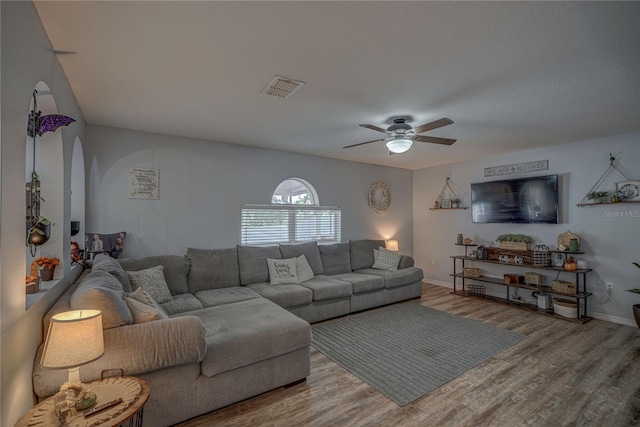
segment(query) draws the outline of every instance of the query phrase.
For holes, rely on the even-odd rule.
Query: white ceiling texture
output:
[[[414,169],[507,152],[640,131],[640,2],[370,2],[366,1],[232,2],[143,1],[139,2],[34,2],[55,50],[75,52],[58,56],[88,123],[309,154],[319,156]],[[456,123],[429,132],[425,135],[458,139],[450,146],[418,142],[405,154],[389,156],[383,141],[343,150],[348,145],[385,136],[357,125],[366,123],[385,128],[389,116],[412,115],[414,127],[446,116]],[[285,100],[260,93],[275,75],[307,83]]]

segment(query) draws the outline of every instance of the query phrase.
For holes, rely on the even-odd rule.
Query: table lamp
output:
[[[386,248],[387,249],[391,251],[399,251],[398,242],[397,240],[393,239],[391,240],[386,240],[385,244]]]
[[[79,366],[94,361],[103,355],[104,349],[102,319],[101,310],[75,310],[54,315],[51,319],[41,361],[41,365],[46,368],[57,369],[68,368],[68,380],[70,384],[80,383]]]

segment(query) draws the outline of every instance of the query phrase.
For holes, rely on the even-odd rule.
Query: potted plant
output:
[[[534,241],[530,236],[522,234],[500,234],[496,239],[496,241],[500,242],[500,248],[503,249],[516,250],[520,250],[524,251],[529,250],[529,245]]]
[[[34,260],[38,268],[40,277],[44,281],[52,280],[55,271],[55,267],[59,264],[59,259],[56,257],[39,257]]]
[[[609,191],[592,191],[588,193],[587,194],[587,198],[591,200],[594,200],[594,203],[602,203],[606,200],[603,199],[605,198],[609,195]]]

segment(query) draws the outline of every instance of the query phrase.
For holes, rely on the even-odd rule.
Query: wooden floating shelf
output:
[[[465,210],[469,208],[465,207],[449,208],[439,208],[431,207],[433,208],[429,208],[429,210]]]
[[[593,295],[591,292],[573,294],[557,291],[549,286],[543,286],[539,288],[533,285],[509,283],[509,284],[504,283],[503,279],[484,276],[476,277],[471,277],[458,273],[449,275],[453,277],[462,278],[468,280],[472,280],[491,284],[512,287],[533,291],[542,292],[569,297],[580,298],[584,298]]]
[[[524,267],[533,269],[552,270],[550,271],[573,273],[584,273],[591,272],[593,269],[579,269],[571,271],[566,270],[562,267],[548,266],[539,266],[532,264],[527,263],[521,264],[510,263],[506,263],[494,260],[484,259],[481,260],[476,258],[459,255],[457,256],[451,256],[450,258],[454,259],[458,259],[470,261],[476,261],[485,263],[489,263],[511,267]]]
[[[611,203],[612,202],[600,203],[580,203],[575,206],[579,207],[608,206],[614,205],[629,204],[636,204],[640,203],[640,201],[619,201],[621,202],[617,202]]]

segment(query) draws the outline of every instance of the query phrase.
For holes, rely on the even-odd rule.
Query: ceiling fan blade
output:
[[[360,124],[359,126],[367,128],[373,130],[383,133],[387,133],[387,130],[373,125],[367,124]]]
[[[362,145],[387,140],[384,138],[383,139],[379,139],[363,142],[342,147],[344,148],[349,148],[358,146]]]
[[[451,145],[456,142],[456,139],[442,138],[429,136],[417,135],[413,137],[413,140],[421,142],[433,143],[445,145]]]
[[[417,134],[421,133],[438,128],[449,125],[454,123],[451,119],[445,118],[443,118],[438,120],[419,126],[414,128],[415,133]]]

